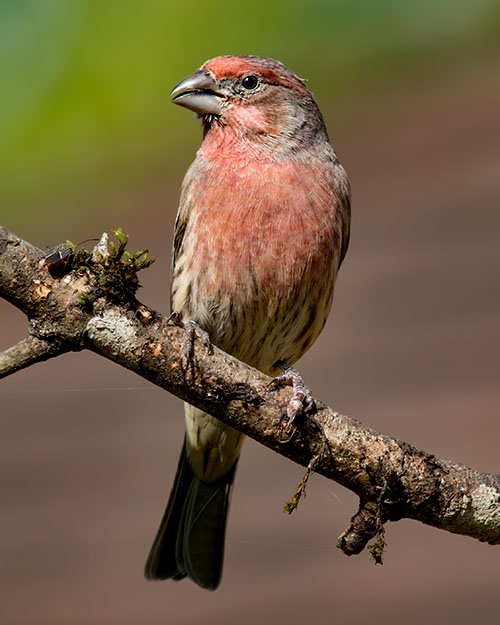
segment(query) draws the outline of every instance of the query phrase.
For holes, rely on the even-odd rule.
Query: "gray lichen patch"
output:
[[[104,352],[116,355],[123,353],[124,349],[132,355],[136,346],[135,343],[135,330],[131,321],[125,316],[114,309],[104,310],[102,315],[93,317],[88,323],[86,329],[86,333],[88,337],[95,345],[100,347]]]
[[[473,510],[473,514],[476,522],[482,525],[488,525],[494,532],[496,526],[496,533],[500,536],[500,516],[498,512],[500,501],[500,494],[498,490],[483,483],[471,492],[471,503]]]

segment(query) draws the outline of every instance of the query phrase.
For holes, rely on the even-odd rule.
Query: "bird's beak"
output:
[[[217,92],[217,86],[215,81],[211,74],[205,70],[199,70],[180,82],[171,92],[172,102],[189,109],[200,115],[221,115],[221,102],[225,99],[223,95]]]

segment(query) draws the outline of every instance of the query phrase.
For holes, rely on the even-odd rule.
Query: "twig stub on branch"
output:
[[[441,460],[408,444],[378,433],[318,402],[316,414],[304,416],[295,427],[294,435],[284,440],[279,426],[292,393],[290,389],[269,390],[270,378],[216,348],[212,355],[195,340],[195,369],[186,371],[184,355],[185,336],[183,330],[170,324],[167,318],[137,301],[132,290],[119,291],[118,285],[124,276],[117,270],[114,274],[120,276],[116,283],[109,282],[112,271],[105,276],[91,269],[91,259],[58,280],[41,264],[42,252],[0,226],[0,294],[27,315],[30,322],[28,337],[0,355],[0,378],[36,362],[72,350],[89,349],[133,371],[148,380],[218,418],[277,452],[306,467],[317,457],[314,471],[338,482],[360,496],[360,509],[341,538],[340,546],[347,553],[357,553],[374,537],[384,540],[380,524],[408,517],[453,532],[467,535],[491,544],[500,544],[500,477],[479,472],[459,464]],[[119,260],[144,267],[149,262],[145,254],[131,255],[121,245],[114,249]]]

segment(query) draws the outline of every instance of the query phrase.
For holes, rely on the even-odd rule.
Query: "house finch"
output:
[[[194,111],[203,120],[204,140],[184,179],[175,228],[173,250],[171,306],[192,334],[194,321],[216,346],[267,374],[276,375],[281,364],[290,365],[303,355],[321,333],[331,306],[336,276],[349,242],[350,192],[346,174],[329,142],[324,121],[312,94],[298,77],[278,61],[254,56],[223,56],[207,61],[200,69],[178,84],[172,92],[173,102]],[[243,438],[239,432],[185,403],[186,436],[168,505],[144,570],[148,579],[190,578],[203,588],[216,589],[221,579],[225,529],[231,488]],[[299,376],[285,368],[284,380],[294,382],[296,401],[308,396]]]

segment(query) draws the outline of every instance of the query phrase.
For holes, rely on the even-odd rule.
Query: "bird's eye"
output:
[[[246,90],[255,90],[259,85],[259,79],[254,75],[247,75],[242,79],[242,83],[241,83]]]

